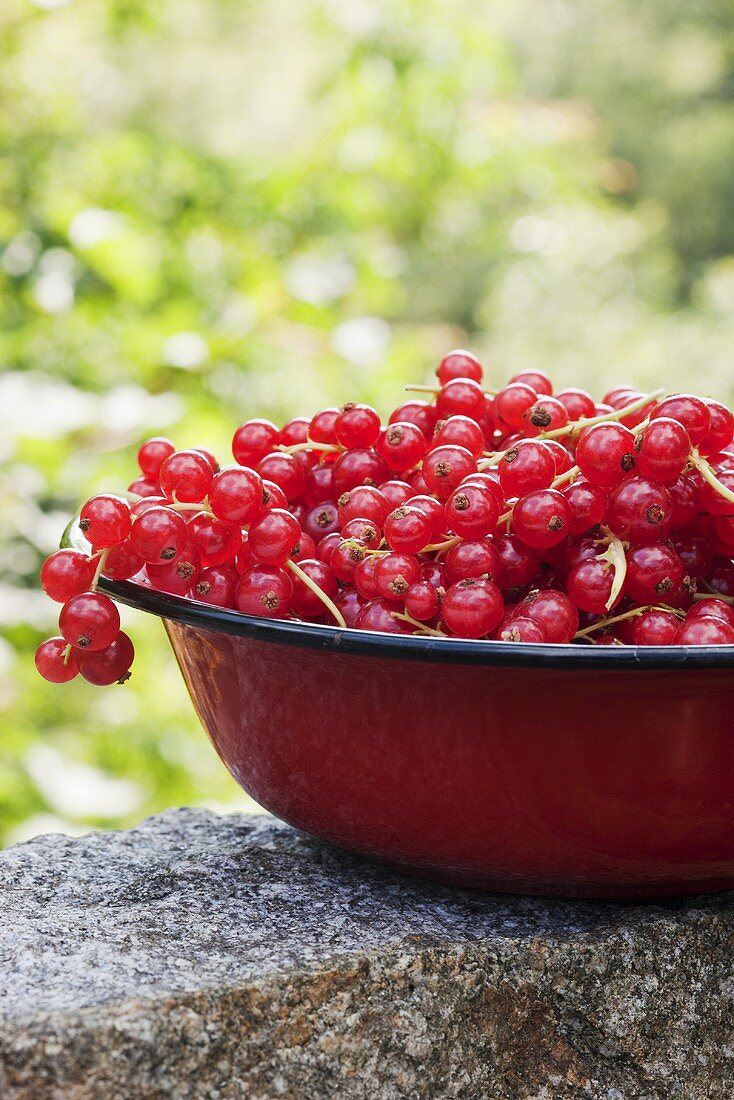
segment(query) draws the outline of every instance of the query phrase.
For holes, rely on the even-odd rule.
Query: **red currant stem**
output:
[[[710,588],[708,593],[697,593],[693,595],[693,599],[698,601],[709,600],[713,598],[734,605],[734,596],[728,596],[718,592]]]
[[[358,539],[343,539],[341,546],[347,546],[349,549],[358,551],[365,556],[385,556],[392,552],[390,550],[372,549],[365,547]]]
[[[701,456],[696,448],[693,448],[691,454],[691,460],[696,469],[700,472],[705,481],[721,496],[728,501],[734,503],[734,493],[718,480],[711,466],[705,458]]]
[[[94,576],[90,585],[90,591],[96,591],[103,570],[110,552],[109,548],[100,551]]]
[[[679,615],[680,613],[671,608],[654,605],[646,605],[633,608],[625,612],[618,615],[605,617],[593,624],[577,632],[574,636],[574,640],[580,640],[584,639],[591,634],[615,624],[638,616],[648,611],[653,610],[668,611]]]
[[[572,481],[577,477],[580,472],[580,468],[577,466],[572,466],[571,468],[557,476],[551,484],[551,488],[556,489],[568,482]]]
[[[65,666],[67,665],[71,655],[72,650],[72,646],[69,642],[65,647],[63,651],[63,662]]]
[[[429,627],[425,624],[413,618],[409,613],[391,612],[393,618],[406,622],[418,629],[425,635],[439,637],[448,637],[443,631]]]
[[[339,445],[315,442],[308,440],[304,442],[292,445],[276,445],[275,449],[284,453],[292,454],[307,450],[320,451],[320,452],[331,453],[343,452],[345,448]]]
[[[505,523],[510,523],[512,519],[514,509],[510,508],[504,513],[500,516],[497,522],[497,527]]]
[[[565,435],[576,434],[584,429],[597,424],[618,421],[664,395],[666,390],[659,389],[641,397],[624,408],[611,413],[592,418],[583,418],[579,420],[570,422],[562,427],[541,433],[533,438],[539,440],[560,438]],[[484,452],[484,458],[479,462],[477,467],[480,472],[485,470],[499,462],[507,451]],[[634,428],[635,435],[643,430],[649,422],[649,417]]]
[[[190,511],[203,512],[209,515],[214,515],[209,508],[208,498],[204,498],[203,502],[195,503],[188,503],[178,502],[175,498],[172,503],[165,506],[174,511],[181,512]]]
[[[605,540],[608,544],[607,549],[604,553],[599,555],[600,560],[609,562],[614,570],[614,578],[609,597],[605,605],[608,611],[614,605],[623,587],[627,571],[627,560],[623,544],[620,539],[613,535],[608,530],[603,528],[605,535]]]
[[[421,553],[447,550],[462,541],[458,535],[441,542],[427,545],[422,549]]]
[[[623,408],[612,413],[606,414],[591,418],[583,418],[556,429],[542,433],[534,438],[543,439],[556,439],[568,434],[575,434],[586,428],[599,423],[618,421],[665,395],[665,390],[661,388],[650,393],[642,396]]]
[[[327,608],[331,613],[341,627],[346,629],[347,625],[345,620],[338,608],[327,594],[315,583],[311,577],[295,563],[292,559],[288,559],[285,563],[286,568],[290,569],[302,582],[306,587],[310,589]]]

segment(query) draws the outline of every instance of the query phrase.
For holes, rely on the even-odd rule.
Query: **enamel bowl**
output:
[[[302,830],[419,875],[502,892],[575,896],[652,896],[734,888],[734,647],[655,648],[521,644],[400,636],[254,618],[153,591],[130,582],[103,582],[102,587],[117,600],[161,617],[196,709],[222,761],[240,785],[264,808]]]

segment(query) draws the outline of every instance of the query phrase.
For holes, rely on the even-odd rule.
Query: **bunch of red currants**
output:
[[[371,406],[352,403],[291,420],[280,429],[266,419],[250,419],[236,430],[232,445],[235,464],[222,468],[205,447],[178,451],[167,438],[149,439],[138,451],[140,474],[123,495],[98,494],[85,503],[78,523],[90,550],[61,549],[45,560],[40,577],[45,593],[62,604],[58,636],[43,643],[36,653],[36,666],[43,677],[59,684],[80,675],[95,685],[127,679],[134,654],[115,605],[97,586],[101,577],[135,582],[163,592],[256,616],[304,620],[342,628],[508,642],[658,645],[734,645],[734,415],[718,401],[690,395],[643,394],[629,386],[616,386],[598,404],[584,389],[570,388],[554,394],[550,379],[540,371],[522,371],[498,392],[483,389],[483,369],[474,355],[462,350],[449,353],[439,365],[437,387],[407,387],[420,393],[394,410],[385,426]]]

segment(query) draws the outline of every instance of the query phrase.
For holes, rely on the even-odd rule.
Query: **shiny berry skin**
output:
[[[464,447],[471,452],[475,458],[480,458],[485,448],[485,439],[483,431],[475,421],[466,416],[456,415],[437,423],[432,442],[432,447],[455,444]]]
[[[548,375],[541,371],[527,370],[523,370],[514,375],[510,380],[511,384],[521,382],[528,385],[533,388],[538,395],[553,395],[553,385]]]
[[[495,497],[489,489],[476,485],[461,484],[451,495],[444,506],[446,528],[462,538],[471,539],[479,539],[491,533],[495,530],[499,516],[499,511]]]
[[[466,378],[471,379],[478,383],[482,383],[483,375],[483,369],[478,359],[470,352],[463,349],[457,349],[447,354],[441,361],[436,371],[441,386],[456,378]]]
[[[339,530],[332,532],[316,540],[316,557],[330,565],[331,556],[335,548],[340,545],[343,540]]]
[[[624,587],[624,594],[639,604],[650,604],[665,603],[667,594],[675,591],[684,579],[684,569],[681,560],[673,550],[664,545],[640,546],[627,554],[627,572]]]
[[[705,482],[701,485],[698,497],[699,508],[715,516],[727,516],[734,513],[734,505],[724,497],[712,486]],[[730,469],[715,470],[719,481],[730,491],[734,490],[734,470]]]
[[[354,624],[355,628],[362,630],[408,635],[413,633],[413,627],[408,623],[395,617],[393,613],[398,610],[398,606],[393,602],[381,598],[377,598],[364,604],[357,616]]]
[[[567,581],[567,592],[571,600],[580,610],[599,615],[606,613],[614,579],[614,570],[611,564],[597,556],[580,561],[570,570]],[[615,603],[619,601],[619,596]]]
[[[687,394],[678,394],[665,398],[656,404],[650,414],[651,420],[663,417],[668,417],[678,421],[687,431],[692,444],[696,446],[703,440],[711,429],[711,415],[705,402],[700,398]]]
[[[339,590],[334,600],[345,621],[348,628],[354,628],[358,614],[365,605],[367,601],[354,586],[345,586]]]
[[[413,488],[405,482],[398,480],[389,480],[380,484],[379,489],[388,504],[388,510],[391,511],[408,501],[413,494]]]
[[[242,541],[241,529],[237,526],[218,519],[205,513],[198,513],[188,523],[189,538],[197,550],[204,569],[234,561]]]
[[[409,554],[417,554],[425,547],[430,544],[433,532],[433,519],[424,511],[407,503],[389,514],[385,521],[384,530],[385,537],[391,549]]]
[[[72,649],[65,661],[65,651],[68,644],[64,637],[54,637],[42,643],[37,649],[35,655],[35,665],[38,672],[48,682],[58,684],[68,682],[75,678],[79,672],[77,660],[79,651]]]
[[[201,564],[199,555],[193,543],[189,542],[178,557],[173,561],[157,564],[147,563],[146,568],[146,573],[151,586],[157,590],[180,596],[186,595],[191,587],[197,583],[201,570]]]
[[[382,598],[399,602],[403,601],[408,590],[420,580],[420,566],[415,556],[396,552],[387,554],[380,558],[375,568],[375,581],[379,592]]]
[[[498,475],[493,472],[485,471],[471,474],[461,482],[459,487],[470,485],[476,485],[486,489],[492,493],[496,502],[500,513],[505,509],[505,494],[500,483]]]
[[[582,479],[579,479],[561,490],[562,494],[568,502],[571,512],[569,532],[572,536],[582,534],[601,523],[605,516],[606,508],[607,494],[605,490]]]
[[[522,586],[532,581],[537,575],[539,568],[539,558],[537,553],[525,544],[516,536],[511,534],[496,536],[493,540],[493,545],[499,556],[500,562],[500,569],[497,582],[503,590],[511,590]]]
[[[277,444],[285,446],[293,446],[307,441],[309,429],[311,421],[309,417],[294,417],[283,426],[278,435]]]
[[[281,433],[273,423],[265,419],[251,419],[243,424],[235,431],[232,442],[232,452],[236,462],[241,465],[254,468],[259,461],[274,450],[275,445],[279,442]]]
[[[307,505],[312,506],[327,500],[333,499],[336,495],[334,481],[333,464],[320,463],[306,471],[303,499]]]
[[[291,602],[291,609],[300,616],[308,618],[318,618],[325,614],[326,609],[324,604],[312,590],[307,587],[299,577],[294,575],[293,580],[293,592]],[[328,596],[333,600],[336,598],[338,590],[337,580],[331,568],[318,559],[306,559],[300,563],[300,567],[313,582]]]
[[[120,620],[119,613],[115,605],[107,596],[98,592],[86,592],[73,597],[63,606],[59,619],[59,627],[61,635],[76,648],[94,651],[106,649],[113,642],[120,628]]]
[[[516,429],[522,428],[525,422],[525,416],[538,400],[538,394],[531,386],[521,382],[515,382],[507,385],[495,395],[494,411],[496,416],[505,424]]]
[[[205,499],[212,483],[213,471],[210,463],[205,456],[193,449],[176,452],[164,461],[161,467],[159,476],[161,489],[168,498],[184,503],[197,503]]]
[[[411,469],[420,462],[427,449],[428,444],[421,430],[415,425],[408,422],[396,422],[388,425],[379,435],[375,449],[385,462],[389,470],[399,472]]]
[[[373,521],[368,519],[357,518],[348,521],[341,529],[341,535],[343,539],[356,539],[368,549],[377,549],[382,541],[382,531]]]
[[[340,496],[337,503],[340,523],[345,524],[350,520],[358,518],[372,520],[378,527],[382,527],[388,514],[392,510],[387,500],[381,491],[373,485],[358,486]]]
[[[411,423],[418,427],[427,440],[431,440],[438,418],[438,414],[435,408],[424,400],[412,400],[397,407],[389,417],[388,424],[399,422]]]
[[[211,510],[218,519],[241,526],[251,522],[262,511],[263,495],[263,481],[259,474],[245,467],[232,466],[225,468],[214,477],[209,494],[209,502]]]
[[[195,584],[190,588],[190,598],[212,605],[232,609],[235,605],[235,592],[239,574],[234,566],[228,564],[202,569]]]
[[[686,620],[679,626],[675,639],[675,644],[680,645],[695,646],[734,645],[734,628],[723,620],[712,617],[698,618],[690,622]]]
[[[376,411],[368,405],[349,402],[341,408],[335,422],[334,429],[337,442],[348,449],[361,448],[370,448],[377,440],[380,433],[380,418]]]
[[[455,415],[465,415],[473,419],[477,418],[483,409],[484,401],[484,394],[480,385],[470,378],[453,378],[443,385],[436,397],[436,408],[440,417],[445,418]]]
[[[723,620],[734,627],[734,607],[730,604],[720,599],[714,597],[710,597],[696,602],[693,607],[689,610],[686,617],[686,621],[689,622],[699,618],[706,618],[711,617]]]
[[[478,577],[460,581],[448,589],[443,598],[441,610],[442,620],[450,632],[458,637],[471,638],[480,638],[494,630],[501,620],[504,612],[504,601],[498,588],[490,581]]]
[[[315,540],[306,532],[302,530],[300,535],[298,541],[292,549],[290,555],[292,561],[299,562],[302,560],[314,558],[318,557],[317,553]]]
[[[519,499],[513,510],[512,523],[514,532],[526,545],[539,550],[547,549],[562,542],[570,533],[571,519],[571,510],[566,498],[556,489],[540,489],[529,493]]]
[[[573,461],[569,452],[563,444],[557,440],[553,439],[542,440],[545,447],[550,450],[554,459],[556,477],[557,476],[564,473],[572,467]]]
[[[161,506],[152,506],[134,520],[129,538],[131,549],[146,562],[157,563],[173,560],[181,553],[186,544],[188,536],[186,524],[181,514]]]
[[[72,597],[89,589],[96,571],[97,562],[94,558],[90,560],[83,552],[73,549],[61,549],[49,556],[42,565],[40,577],[44,592],[54,601],[64,603]]]
[[[535,589],[517,606],[517,615],[529,618],[541,627],[546,641],[555,644],[566,644],[572,641],[579,628],[579,618],[578,609],[568,595],[563,592],[549,589],[539,590]]]
[[[621,539],[636,544],[645,544],[663,541],[669,534],[672,528],[673,506],[670,495],[661,483],[636,476],[626,480],[611,491],[606,505],[606,521],[611,530]]]
[[[441,596],[436,588],[427,581],[420,580],[410,588],[405,597],[405,611],[415,619],[421,622],[428,622],[434,620],[438,615],[441,603]]]
[[[555,461],[552,453],[541,441],[529,440],[520,441],[506,451],[499,464],[498,471],[501,486],[507,498],[520,497],[535,490],[549,488],[555,476]]]
[[[282,618],[287,614],[291,603],[293,588],[290,574],[284,569],[266,565],[255,565],[242,574],[238,580],[235,593],[235,602],[238,610],[244,614],[272,618]]]
[[[443,500],[447,499],[462,480],[470,474],[476,472],[476,460],[468,449],[454,445],[435,447],[425,457],[422,471],[424,480],[429,491]]]
[[[570,422],[596,417],[596,407],[593,397],[585,390],[577,388],[567,388],[559,392],[554,396],[565,406]]]
[[[261,478],[271,481],[280,486],[289,501],[295,501],[302,496],[306,483],[306,472],[295,456],[284,452],[272,452],[259,461],[256,468]]]
[[[431,535],[429,542],[439,541],[445,529],[444,520],[445,522],[444,506],[434,497],[423,494],[418,494],[410,498],[406,503],[412,508],[418,509],[428,516],[431,522]]]
[[[591,483],[611,489],[627,477],[635,467],[635,437],[629,429],[614,422],[596,424],[583,430],[579,438],[576,450],[576,462],[585,478]]]
[[[340,455],[334,465],[334,481],[335,491],[339,495],[354,488],[359,485],[365,484],[378,485],[389,477],[389,472],[383,459],[373,451],[362,448],[356,448],[347,451]]]
[[[84,679],[95,686],[106,686],[116,683],[124,683],[129,677],[135,654],[133,644],[128,635],[120,630],[114,641],[104,650],[91,652],[87,650],[78,654],[79,671]]]
[[[703,535],[694,531],[682,531],[672,533],[670,540],[672,547],[683,563],[685,572],[688,576],[698,578],[705,577],[713,565],[714,553],[709,543]]]
[[[84,505],[80,514],[79,527],[87,540],[95,550],[111,547],[123,541],[129,535],[132,523],[130,507],[127,502],[119,497],[109,494],[100,494],[89,499]]]
[[[674,644],[676,635],[680,621],[678,617],[673,613],[653,608],[644,612],[634,620],[632,635],[633,644],[643,646],[666,646]]]
[[[673,505],[673,527],[677,528],[685,526],[692,522],[696,517],[698,512],[698,501],[699,491],[695,481],[691,476],[683,475],[676,480],[668,489]]]
[[[175,452],[175,446],[170,440],[164,437],[153,437],[142,444],[137,455],[138,464],[145,478],[157,482],[161,466],[165,460]]]
[[[565,427],[569,421],[569,415],[564,405],[556,398],[552,396],[545,396],[538,399],[535,403],[525,414],[523,420],[527,432],[532,435]]]
[[[328,565],[335,576],[339,581],[351,584],[355,583],[355,576],[358,566],[365,560],[367,547],[357,539],[353,537],[342,541],[334,549],[331,554]]]
[[[714,455],[729,446],[734,438],[734,416],[728,408],[719,402],[709,399],[704,399],[710,415],[710,425],[709,430],[698,446],[701,454],[707,456]]]
[[[301,527],[297,520],[286,509],[273,509],[262,513],[250,526],[248,537],[248,547],[257,561],[276,566],[281,566],[290,558],[292,549],[298,542],[301,532]]]
[[[220,465],[216,457],[212,451],[205,447],[197,446],[190,449],[203,456],[209,464],[214,475],[220,471]]]
[[[496,581],[501,571],[501,559],[494,542],[487,539],[464,540],[450,548],[443,559],[447,584],[453,584],[465,579],[481,577]],[[533,573],[538,566],[534,562]]]
[[[319,412],[311,419],[307,438],[314,442],[329,444],[336,444],[336,438],[335,426],[340,410],[336,408],[327,408]]]
[[[171,503],[167,498],[161,495],[146,497],[135,502],[131,508],[131,516],[134,518],[143,514],[151,508],[159,506],[169,507]]]
[[[263,486],[262,505],[264,510],[270,510],[274,508],[288,508],[288,500],[281,487],[273,482],[263,478]]]
[[[651,421],[636,440],[636,472],[644,477],[670,485],[679,477],[687,463],[691,452],[691,441],[685,428],[679,422],[668,417],[662,417]]]
[[[354,584],[359,593],[367,600],[378,598],[380,594],[377,585],[375,575],[375,569],[379,558],[373,555],[368,555],[362,561],[358,563],[354,573]]]
[[[497,641],[508,642],[539,643],[546,643],[548,640],[542,627],[535,621],[524,616],[517,616],[513,615],[502,621],[492,634],[492,638]]]
[[[140,476],[132,481],[128,486],[128,492],[140,497],[151,497],[160,496],[161,492],[159,484],[155,481],[146,477]]]
[[[310,509],[303,518],[302,527],[314,540],[317,544],[328,535],[340,531],[342,525],[339,518],[338,507],[334,501],[324,501]]]
[[[103,570],[104,576],[114,580],[127,580],[136,575],[144,566],[144,560],[133,548],[129,539],[109,549]]]

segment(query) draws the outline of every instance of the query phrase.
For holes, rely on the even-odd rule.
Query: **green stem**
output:
[[[406,622],[418,629],[420,629],[425,635],[445,638],[447,635],[440,630],[429,627],[425,624],[413,618],[409,613],[391,612],[393,618]]]
[[[705,458],[701,456],[696,448],[692,448],[691,460],[696,469],[700,472],[705,481],[721,496],[729,502],[734,503],[734,493],[721,482],[716,476],[711,466]]]

